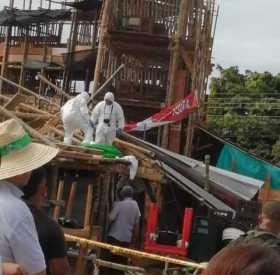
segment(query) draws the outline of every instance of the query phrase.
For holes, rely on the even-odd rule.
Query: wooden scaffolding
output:
[[[216,12],[214,0],[123,0],[113,1],[105,0],[103,3],[98,52],[95,69],[93,92],[104,82],[106,78],[122,64],[126,64],[124,69],[114,80],[111,86],[112,91],[116,94],[117,100],[123,105],[128,121],[140,121],[159,110],[162,106],[173,103],[181,99],[194,88],[198,91],[200,102],[202,106],[207,86],[207,79],[212,70],[211,57],[215,25]],[[196,120],[200,119],[199,111],[186,121],[151,132],[148,138],[174,151],[190,154],[193,134],[193,126]]]

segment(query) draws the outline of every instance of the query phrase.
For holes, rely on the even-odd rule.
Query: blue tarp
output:
[[[216,166],[220,168],[225,170],[232,171],[233,165],[234,162],[234,172],[242,175],[247,176],[261,180],[265,180],[270,174],[271,178],[271,189],[280,189],[280,168],[264,161],[258,159],[248,153],[244,152],[233,146],[229,144],[225,144],[219,156]]]

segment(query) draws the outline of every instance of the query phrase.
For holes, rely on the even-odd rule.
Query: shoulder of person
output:
[[[104,104],[105,106],[105,101],[101,101],[95,105],[94,109],[102,107]]]

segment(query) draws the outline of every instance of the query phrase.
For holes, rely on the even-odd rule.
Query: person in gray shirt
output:
[[[137,202],[133,198],[133,187],[125,185],[121,190],[120,193],[122,200],[114,203],[112,210],[109,215],[109,230],[107,240],[108,243],[118,246],[126,247],[130,246],[133,240],[137,235],[138,227],[141,214]],[[104,258],[109,261],[121,264],[127,264],[127,258],[122,256],[113,254],[108,251],[107,252]],[[102,271],[102,274],[106,274],[119,275],[124,274],[123,272],[111,269],[104,268]]]

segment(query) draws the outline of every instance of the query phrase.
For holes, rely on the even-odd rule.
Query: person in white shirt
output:
[[[92,124],[96,126],[96,130],[95,143],[100,144],[107,144],[111,145],[116,137],[116,134],[121,132],[125,126],[125,122],[124,113],[122,107],[116,102],[115,102],[113,93],[107,92],[104,97],[104,101],[99,102],[95,107],[92,114],[91,121],[92,119]]]
[[[58,149],[40,144],[32,143],[28,134],[16,120],[13,119],[0,123],[0,226],[0,256],[3,263],[16,263],[30,275],[46,274],[46,267],[44,257],[39,242],[33,218],[29,209],[21,198],[23,194],[20,188],[27,184],[32,170],[41,167],[55,157],[58,152]]]

